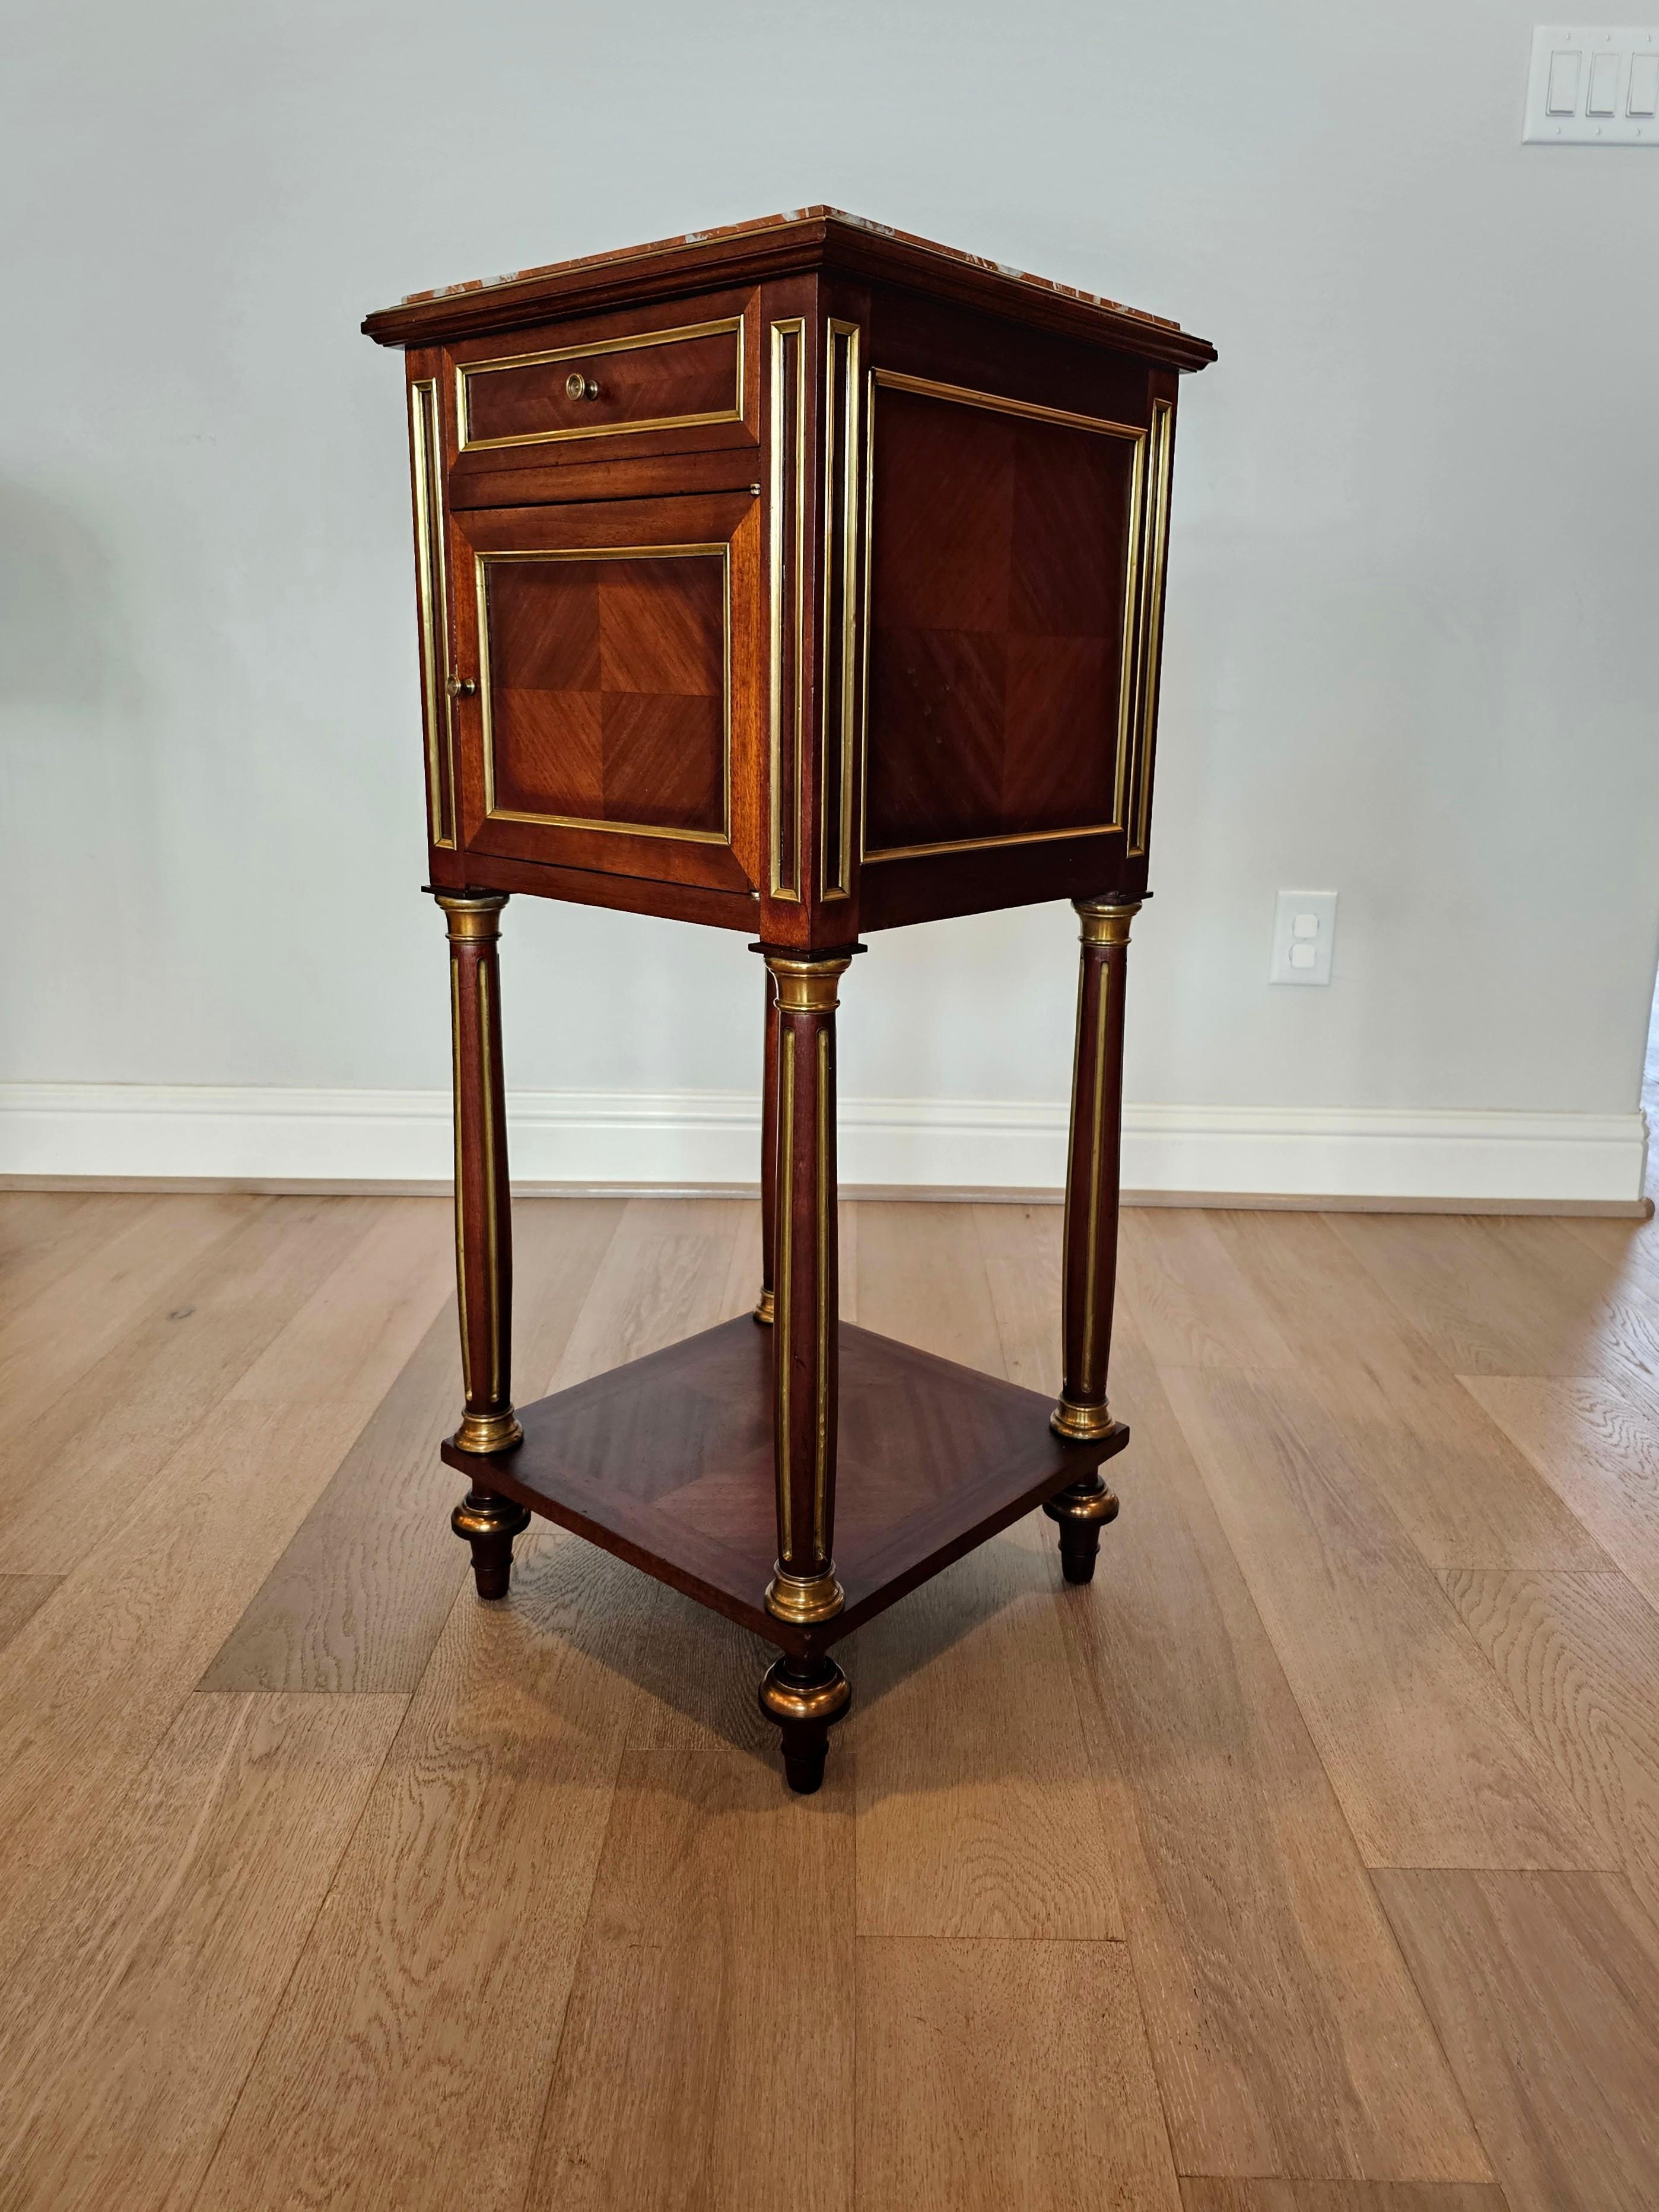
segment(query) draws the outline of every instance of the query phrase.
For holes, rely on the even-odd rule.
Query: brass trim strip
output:
[[[827,1105],[830,1091],[830,1030],[821,1025],[817,1033],[816,1115],[817,1191],[817,1248],[816,1286],[817,1355],[816,1393],[814,1491],[814,1556],[828,1561],[827,1498],[828,1433],[830,1409],[829,1385],[830,1301],[829,1274],[830,1249],[828,1213],[829,1200],[830,1121]]]
[[[1148,429],[883,369],[869,372],[863,666],[865,758],[859,813],[863,865],[1122,833],[1126,827],[1131,738],[1139,691],[1137,646],[1144,554],[1142,518],[1143,490],[1149,434]],[[1125,547],[1125,601],[1114,778],[1114,818],[1109,823],[876,848],[861,843],[867,826],[869,595],[872,587],[876,394],[878,386],[1129,441],[1133,448]]]
[[[822,762],[823,783],[821,807],[821,897],[826,902],[850,896],[854,828],[853,795],[858,684],[859,445],[861,389],[860,377],[860,325],[830,318],[826,325],[823,384],[825,395]]]
[[[769,792],[771,891],[775,897],[798,903],[802,896],[800,825],[805,713],[805,544],[807,441],[805,416],[805,319],[793,317],[770,325],[770,495],[769,522],[770,624],[769,716],[770,756]],[[784,685],[787,649],[793,665],[787,715],[793,738],[793,775],[787,820],[782,790],[786,743]]]
[[[872,383],[884,387],[1104,434],[1138,441],[1146,434],[1143,428],[1067,410],[888,370],[876,369],[872,372]]]
[[[1125,556],[1125,599],[1121,647],[1119,714],[1114,781],[1114,822],[1126,831],[1129,816],[1132,767],[1139,676],[1139,637],[1145,563],[1144,528],[1148,442],[1145,438],[1137,446],[1133,458]]]
[[[1144,578],[1137,659],[1137,709],[1134,734],[1134,763],[1126,815],[1129,856],[1144,854],[1148,844],[1170,522],[1173,408],[1169,399],[1154,398],[1142,543]]]
[[[652,430],[743,421],[744,404],[744,319],[739,315],[701,324],[483,361],[456,362],[457,415],[462,453],[507,447],[645,433]],[[730,410],[684,413],[622,422],[481,438],[471,434],[469,380],[492,374],[735,333],[734,404]]]
[[[987,848],[1118,834],[1122,825],[1115,822],[1041,831],[997,834],[983,837],[885,848],[864,854],[866,865],[921,857],[933,857]]]
[[[732,607],[730,544],[725,541],[695,544],[593,548],[514,549],[474,552],[479,660],[478,702],[480,714],[486,818],[637,837],[731,846],[732,839]],[[616,561],[719,557],[722,573],[722,830],[713,831],[602,820],[503,808],[496,806],[488,574],[490,563],[542,561]]]
[[[410,389],[413,497],[417,560],[417,597],[431,842],[435,847],[454,849],[456,842],[453,732],[447,684],[449,675],[447,600],[441,473],[441,441],[435,379],[414,380]]]
[[[793,1210],[790,1190],[785,1187],[776,1223],[775,1353],[775,1457],[781,1554],[787,1559],[793,1559],[791,1493],[790,1414],[791,1411],[789,1337],[793,1270]],[[783,1172],[793,1157],[795,1048],[793,1024],[781,1024],[780,1038],[779,1166]]]

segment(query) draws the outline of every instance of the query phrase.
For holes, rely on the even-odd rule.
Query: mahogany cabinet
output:
[[[1130,921],[1146,891],[1177,380],[1215,355],[1177,325],[822,208],[413,297],[363,325],[407,358],[431,887],[447,916],[451,952],[465,1418],[444,1454],[470,1486],[455,1515],[485,1597],[506,1594],[513,1537],[539,1511],[769,1638],[781,1655],[760,1686],[796,1790],[818,1786],[828,1735],[850,1694],[830,1648],[853,1628],[1039,1503],[1056,1522],[1067,1578],[1086,1582],[1115,1500],[1099,1470],[1128,1440],[1106,1402],[1116,1232],[1125,956]],[[511,1253],[497,951],[500,910],[516,892],[638,910],[743,932],[765,959],[766,1078],[761,1163],[767,1267],[755,1314],[516,1412],[510,1383]],[[842,977],[871,933],[940,917],[1064,898],[1078,908],[1082,947],[1064,1255],[1063,1390],[1058,1403],[838,1322],[836,1250],[835,1016]]]

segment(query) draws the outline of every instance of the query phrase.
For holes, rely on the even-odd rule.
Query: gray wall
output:
[[[1144,1102],[1621,1110],[1634,1103],[1659,921],[1659,747],[1655,741],[1656,156],[1518,145],[1530,10],[1515,0],[1398,0],[1383,10],[1304,4],[756,5],[239,4],[65,0],[12,9],[0,154],[9,240],[0,457],[0,728],[9,930],[0,1076],[10,1080],[418,1087],[446,1079],[441,930],[421,897],[421,789],[400,367],[356,334],[361,314],[411,289],[822,199],[1176,316],[1218,343],[1221,364],[1183,387],[1164,690],[1155,903],[1139,928],[1130,1095]],[[738,938],[520,901],[509,916],[513,1080],[537,1089],[735,1088],[756,1079],[760,978]],[[1070,917],[1049,908],[881,938],[848,980],[843,1089],[890,1097],[1048,1098],[1061,1090],[1073,986]],[[1338,981],[1328,992],[1269,989],[1265,969],[1277,885],[1339,889]]]

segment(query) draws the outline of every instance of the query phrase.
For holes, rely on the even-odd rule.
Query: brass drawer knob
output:
[[[452,699],[473,696],[477,693],[477,686],[475,681],[452,676],[447,679],[447,691]]]
[[[568,397],[573,400],[595,400],[599,395],[599,388],[596,381],[580,372],[574,371],[567,377],[565,387]]]

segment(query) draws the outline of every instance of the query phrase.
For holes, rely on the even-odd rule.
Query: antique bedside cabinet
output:
[[[1177,379],[1215,356],[1176,325],[821,208],[416,296],[363,325],[407,357],[431,884],[451,951],[464,1419],[444,1455],[470,1486],[454,1515],[486,1599],[507,1593],[514,1536],[540,1512],[769,1639],[781,1654],[760,1685],[794,1790],[814,1790],[849,1687],[830,1650],[846,1634],[1040,1503],[1056,1523],[1066,1578],[1085,1583],[1116,1501],[1100,1469],[1128,1440],[1106,1400],[1115,1270],[1126,944],[1146,878]],[[510,1387],[511,1250],[497,957],[500,913],[514,893],[622,908],[743,933],[764,959],[766,1039],[761,1166],[766,1265],[755,1313],[517,1411]],[[1063,1388],[1058,1403],[838,1321],[834,1023],[842,975],[871,933],[937,918],[1065,898],[1080,916],[1081,952],[1063,1261]]]

